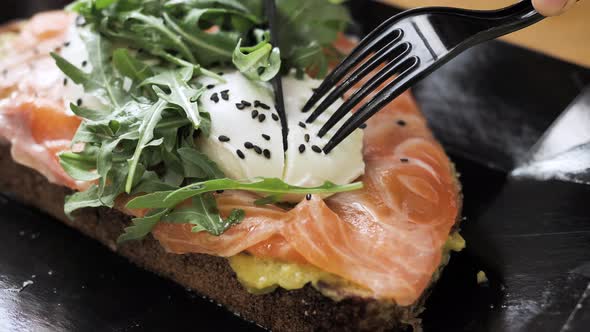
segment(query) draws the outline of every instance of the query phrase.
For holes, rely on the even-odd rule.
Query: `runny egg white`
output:
[[[281,127],[274,100],[273,90],[269,83],[252,81],[237,71],[223,71],[224,83],[214,78],[202,77],[198,81],[207,88],[199,102],[200,111],[208,112],[212,119],[210,136],[205,137],[201,136],[196,140],[200,150],[216,163],[228,177],[236,179],[245,179],[257,177],[278,178],[292,185],[307,187],[319,186],[328,181],[338,184],[348,184],[364,173],[364,165],[362,154],[363,132],[359,129],[354,132],[327,155],[321,150],[340,126],[351,116],[347,116],[322,138],[316,136],[319,129],[343,102],[338,100],[310,125],[305,122],[311,111],[305,114],[300,110],[321,82],[306,76],[302,79],[298,79],[292,74],[283,77],[284,100],[289,131],[287,152],[283,148]],[[88,52],[82,39],[85,30],[73,26],[69,32],[66,44],[61,55],[67,60],[87,72],[91,72],[93,66],[88,60]],[[64,77],[64,98],[66,106],[72,103],[85,107],[99,109],[106,106],[106,98],[85,94],[81,86]]]

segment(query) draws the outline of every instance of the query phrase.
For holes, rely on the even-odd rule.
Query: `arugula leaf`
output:
[[[99,121],[103,119],[109,115],[109,112],[104,110],[89,109],[84,107],[77,106],[76,104],[70,103],[70,108],[74,114],[82,118],[87,119],[93,121]]]
[[[85,191],[81,192],[77,192],[71,195],[67,196],[65,200],[64,211],[67,216],[71,217],[71,213],[76,210],[83,208],[90,207],[99,207],[104,205],[104,202],[99,199],[98,192],[98,186],[93,184],[90,188]]]
[[[195,225],[191,230],[194,232],[206,231],[216,236],[220,235],[233,225],[239,223],[245,216],[244,211],[237,209],[232,210],[229,217],[224,220],[219,214],[214,196],[211,194],[204,194],[192,198],[192,203],[190,207],[178,209],[164,217],[162,221],[174,223],[189,223]]]
[[[161,152],[162,154],[163,160],[165,167],[165,172],[161,175],[162,181],[169,185],[174,186],[178,188],[184,181],[186,176],[184,166],[179,156],[175,153],[171,151],[165,149]]]
[[[183,161],[185,177],[189,178],[212,179],[224,178],[225,176],[218,166],[204,154],[193,148],[181,148],[177,151]]]
[[[270,195],[256,200],[254,203],[254,204],[258,206],[270,204],[274,204],[280,202],[281,202],[281,200],[284,195],[282,194],[273,194],[275,195]]]
[[[167,183],[161,180],[157,173],[150,171],[146,171],[139,180],[135,186],[131,194],[145,193],[157,191],[161,191],[174,190],[178,189],[178,187]]]
[[[104,206],[112,208],[116,199],[122,191],[126,174],[125,168],[119,168],[114,170],[111,178],[112,183],[103,194],[99,193],[99,188],[97,185],[93,185],[87,190],[82,192],[78,192],[66,197],[64,208],[66,215],[70,217],[72,212],[79,209],[89,207],[97,207]]]
[[[278,48],[272,46],[269,42],[269,34],[265,32],[263,40],[253,47],[241,47],[242,40],[239,41],[234,51],[232,60],[235,66],[247,77],[252,80],[269,81],[280,71],[281,63],[280,52]]]
[[[118,0],[95,0],[95,5],[97,9],[103,9],[111,5],[117,1]]]
[[[239,11],[248,12],[247,8],[237,0],[171,0],[166,3],[168,7],[179,5],[183,5],[189,8],[205,8],[214,6],[218,4],[226,8],[233,9]]]
[[[85,92],[93,94],[103,101],[103,104],[109,105],[110,103],[115,108],[119,108],[127,99],[124,93],[121,80],[113,74],[113,69],[109,60],[109,57],[112,53],[111,49],[112,47],[110,42],[98,34],[85,29],[80,29],[80,36],[86,46],[88,53],[93,55],[89,57],[89,61],[92,66],[92,71],[88,74],[90,79],[83,83]]]
[[[125,20],[136,20],[144,24],[144,25],[138,27],[137,30],[143,30],[144,34],[151,34],[155,33],[164,38],[155,40],[153,41],[156,42],[161,43],[181,53],[187,61],[193,62],[197,61],[187,46],[178,35],[167,27],[162,18],[142,14],[138,11],[134,11],[124,16]]]
[[[135,172],[142,152],[144,148],[151,144],[156,145],[162,144],[160,139],[158,144],[157,141],[152,141],[155,127],[160,120],[163,111],[167,105],[167,101],[161,100],[155,103],[144,118],[139,129],[139,138],[132,158],[128,160],[129,164],[129,173],[127,179],[125,190],[129,194],[131,191]]]
[[[236,180],[225,178],[195,183],[179,189],[175,191],[166,191],[156,192],[135,198],[127,204],[127,208],[165,208],[174,207],[189,198],[205,193],[221,190],[244,190],[262,193],[277,194],[319,194],[343,192],[357,190],[362,188],[362,183],[360,182],[344,185],[337,185],[330,182],[325,182],[322,186],[308,188],[295,186],[290,185],[277,178],[257,178],[250,180]]]
[[[94,169],[96,165],[96,159],[91,156],[84,156],[86,155],[70,152],[63,152],[58,155],[59,157],[60,164],[65,171],[69,175],[73,178],[77,180],[84,181],[93,181],[99,178],[100,176]]]
[[[147,79],[153,75],[151,68],[145,63],[131,56],[128,50],[123,48],[118,48],[113,53],[113,64],[119,73],[132,79],[132,80],[141,82]]]
[[[143,238],[151,232],[151,231],[164,215],[165,215],[170,211],[167,209],[160,209],[152,211],[142,218],[134,218],[132,221],[133,225],[125,228],[123,234],[119,236],[117,240],[117,245],[131,240],[138,240]]]
[[[166,22],[172,29],[186,40],[187,43],[193,47],[196,56],[200,62],[208,65],[215,61],[226,61],[231,59],[231,48],[235,43],[236,36],[232,34],[217,33],[215,34],[205,32],[199,29],[184,29],[178,24],[168,15],[164,14],[164,18]],[[194,9],[189,12],[184,20],[184,26],[189,27],[198,27],[201,16],[208,13],[214,13],[218,14],[229,13],[228,11],[215,9]]]
[[[320,50],[331,46],[337,38],[339,33],[342,33],[351,20],[346,8],[340,5],[343,1],[325,0],[285,0],[277,2],[280,23],[279,28],[279,45],[284,63],[283,70],[287,71],[291,68],[295,68],[301,71],[312,69],[318,73],[317,77],[323,77],[328,70],[323,70],[323,65],[329,62],[331,56]],[[312,63],[317,68],[309,68]]]
[[[144,81],[142,85],[150,84],[154,86],[154,90],[161,99],[166,101],[181,108],[192,123],[195,129],[199,128],[201,120],[198,111],[198,107],[197,100],[204,91],[204,89],[195,89],[188,85],[188,81],[193,77],[193,69],[189,67],[174,71],[167,70]],[[167,92],[159,88],[159,87],[167,88]]]

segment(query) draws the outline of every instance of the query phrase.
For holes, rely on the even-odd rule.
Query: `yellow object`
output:
[[[484,271],[479,271],[477,274],[477,283],[480,284],[488,282],[488,279]]]
[[[322,271],[312,266],[280,262],[275,260],[260,258],[253,256],[244,254],[240,254],[229,258],[230,265],[236,273],[239,280],[246,288],[250,292],[256,294],[261,294],[273,291],[276,287],[281,287],[288,290],[299,289],[309,283],[316,284],[319,280],[333,278],[330,274]]]
[[[303,288],[308,283],[317,288],[320,281],[326,284],[335,285],[335,288],[325,287],[319,289],[323,294],[336,300],[339,297],[344,295],[336,289],[345,289],[350,292],[360,295],[365,291],[358,286],[346,281],[339,277],[323,271],[313,266],[293,263],[280,262],[276,260],[257,257],[245,254],[239,254],[228,258],[231,267],[235,272],[239,280],[250,293],[257,294],[262,294],[274,291],[278,287],[290,290]],[[459,251],[465,248],[465,241],[458,232],[454,232],[449,237],[443,248],[442,266],[446,264],[450,256],[450,251]]]
[[[466,246],[466,242],[462,236],[460,235],[458,231],[455,232],[450,234],[449,237],[446,242],[444,248],[445,250],[458,252],[465,248]]]
[[[578,1],[568,12],[556,17],[548,18],[535,25],[504,37],[507,41],[540,51],[571,62],[590,67],[590,1]],[[381,0],[381,1],[403,7],[444,6],[477,9],[495,9],[516,3],[517,0]]]

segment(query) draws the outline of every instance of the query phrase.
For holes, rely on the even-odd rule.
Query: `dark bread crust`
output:
[[[133,241],[117,247],[115,243],[116,239],[130,222],[130,217],[115,210],[105,208],[85,209],[75,214],[74,221],[67,218],[63,211],[64,198],[71,190],[49,183],[46,178],[35,171],[14,162],[11,157],[9,145],[0,142],[0,191],[14,193],[19,199],[48,213],[63,222],[102,243],[139,266],[172,280],[223,305],[231,311],[266,328],[276,331],[354,331],[361,330],[374,331],[403,329],[416,321],[426,295],[424,293],[420,302],[411,307],[400,307],[388,302],[382,302],[371,299],[354,298],[336,302],[324,296],[310,286],[294,291],[278,290],[266,295],[252,295],[241,286],[226,259],[202,254],[179,255],[166,253],[156,240],[150,236],[141,241]]]

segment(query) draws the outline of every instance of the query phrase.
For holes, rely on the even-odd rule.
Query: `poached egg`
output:
[[[237,71],[227,71],[222,75],[226,82],[222,83],[212,78],[201,78],[200,82],[209,88],[201,98],[201,110],[209,113],[212,121],[210,137],[199,138],[198,143],[200,149],[219,165],[229,178],[244,179],[255,177],[277,177],[289,184],[304,187],[312,187],[319,186],[328,181],[338,184],[348,184],[364,173],[364,165],[362,153],[363,133],[359,128],[328,154],[324,154],[322,148],[330,139],[334,133],[351,115],[346,116],[327,134],[321,138],[316,135],[319,130],[342,103],[341,99],[336,102],[311,124],[304,122],[312,112],[303,113],[301,109],[322,81],[306,76],[302,79],[297,79],[293,73],[283,77],[283,85],[286,116],[289,130],[287,151],[283,151],[281,127],[277,111],[274,105],[274,93],[269,83],[251,81]]]

